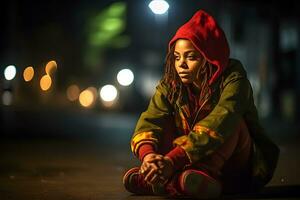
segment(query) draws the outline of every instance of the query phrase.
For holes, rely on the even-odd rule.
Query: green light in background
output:
[[[110,32],[119,32],[119,31],[124,29],[125,24],[124,21],[118,18],[108,18],[104,20],[101,25],[103,26],[101,27],[103,31]]]
[[[111,4],[107,7],[99,11],[89,18],[86,31],[87,35],[87,43],[85,51],[84,60],[85,65],[90,67],[91,70],[95,69],[99,69],[103,62],[105,53],[104,55],[105,50],[114,48],[115,49],[127,48],[130,44],[130,36],[123,34],[126,27],[126,21],[127,3],[120,1],[122,2],[116,2]]]
[[[91,19],[89,29],[88,31],[89,35],[89,44],[94,47],[104,48],[109,47],[112,42],[116,37],[120,36],[125,29],[126,25],[125,16],[126,18],[126,4],[123,2],[118,2],[111,4],[109,7],[102,11]],[[115,48],[115,45],[110,46]]]

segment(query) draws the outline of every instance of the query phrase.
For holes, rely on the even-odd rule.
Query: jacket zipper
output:
[[[194,119],[191,127],[193,128],[196,123],[196,121],[201,110],[206,103],[207,103],[208,99],[206,99],[202,104],[198,110]]]

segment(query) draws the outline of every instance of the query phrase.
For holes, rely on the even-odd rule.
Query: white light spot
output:
[[[132,83],[134,79],[134,75],[132,71],[129,69],[122,69],[117,75],[117,79],[119,83],[120,84],[124,86],[128,86]]]
[[[161,15],[162,14],[166,13],[169,8],[169,4],[166,1],[162,0],[155,0],[151,1],[149,5],[148,5],[150,9],[151,9],[153,13]]]
[[[4,71],[4,75],[6,80],[10,80],[14,79],[14,78],[16,74],[16,67],[14,65],[10,65],[6,67]]]
[[[111,85],[106,85],[102,87],[100,91],[100,96],[102,100],[106,102],[110,102],[115,100],[118,94],[118,92],[115,86]]]

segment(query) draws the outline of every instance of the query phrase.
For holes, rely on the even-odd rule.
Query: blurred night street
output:
[[[179,26],[187,21],[196,10],[203,9],[215,16],[227,37],[230,48],[230,57],[239,59],[243,65],[253,89],[253,97],[263,126],[267,134],[280,148],[280,157],[273,179],[261,193],[225,196],[221,199],[300,199],[300,39],[300,2],[295,0],[262,1],[232,0],[225,1],[213,0],[202,1],[186,0],[164,0],[169,3],[164,12],[160,14],[148,5],[152,0],[144,1],[119,0],[61,1],[56,0],[36,1],[11,0],[2,2],[0,11],[0,200],[80,200],[121,199],[135,200],[142,199],[167,199],[162,197],[150,196],[135,196],[125,190],[122,181],[122,176],[129,168],[141,165],[130,150],[130,141],[140,114],[147,109],[148,104],[158,82],[162,77],[169,41]]]

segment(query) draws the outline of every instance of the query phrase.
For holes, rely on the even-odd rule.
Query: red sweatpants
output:
[[[246,124],[243,119],[237,127],[235,132],[228,138],[222,146],[218,149],[208,158],[201,162],[196,163],[185,169],[176,176],[179,176],[185,170],[191,169],[198,170],[207,174],[213,178],[221,182],[223,189],[223,193],[230,193],[245,192],[249,189],[251,178],[251,168],[250,157],[253,150],[252,147],[252,139],[250,135]],[[171,147],[170,139],[166,139],[164,142],[164,147]],[[161,152],[167,152],[167,149],[163,148]]]

